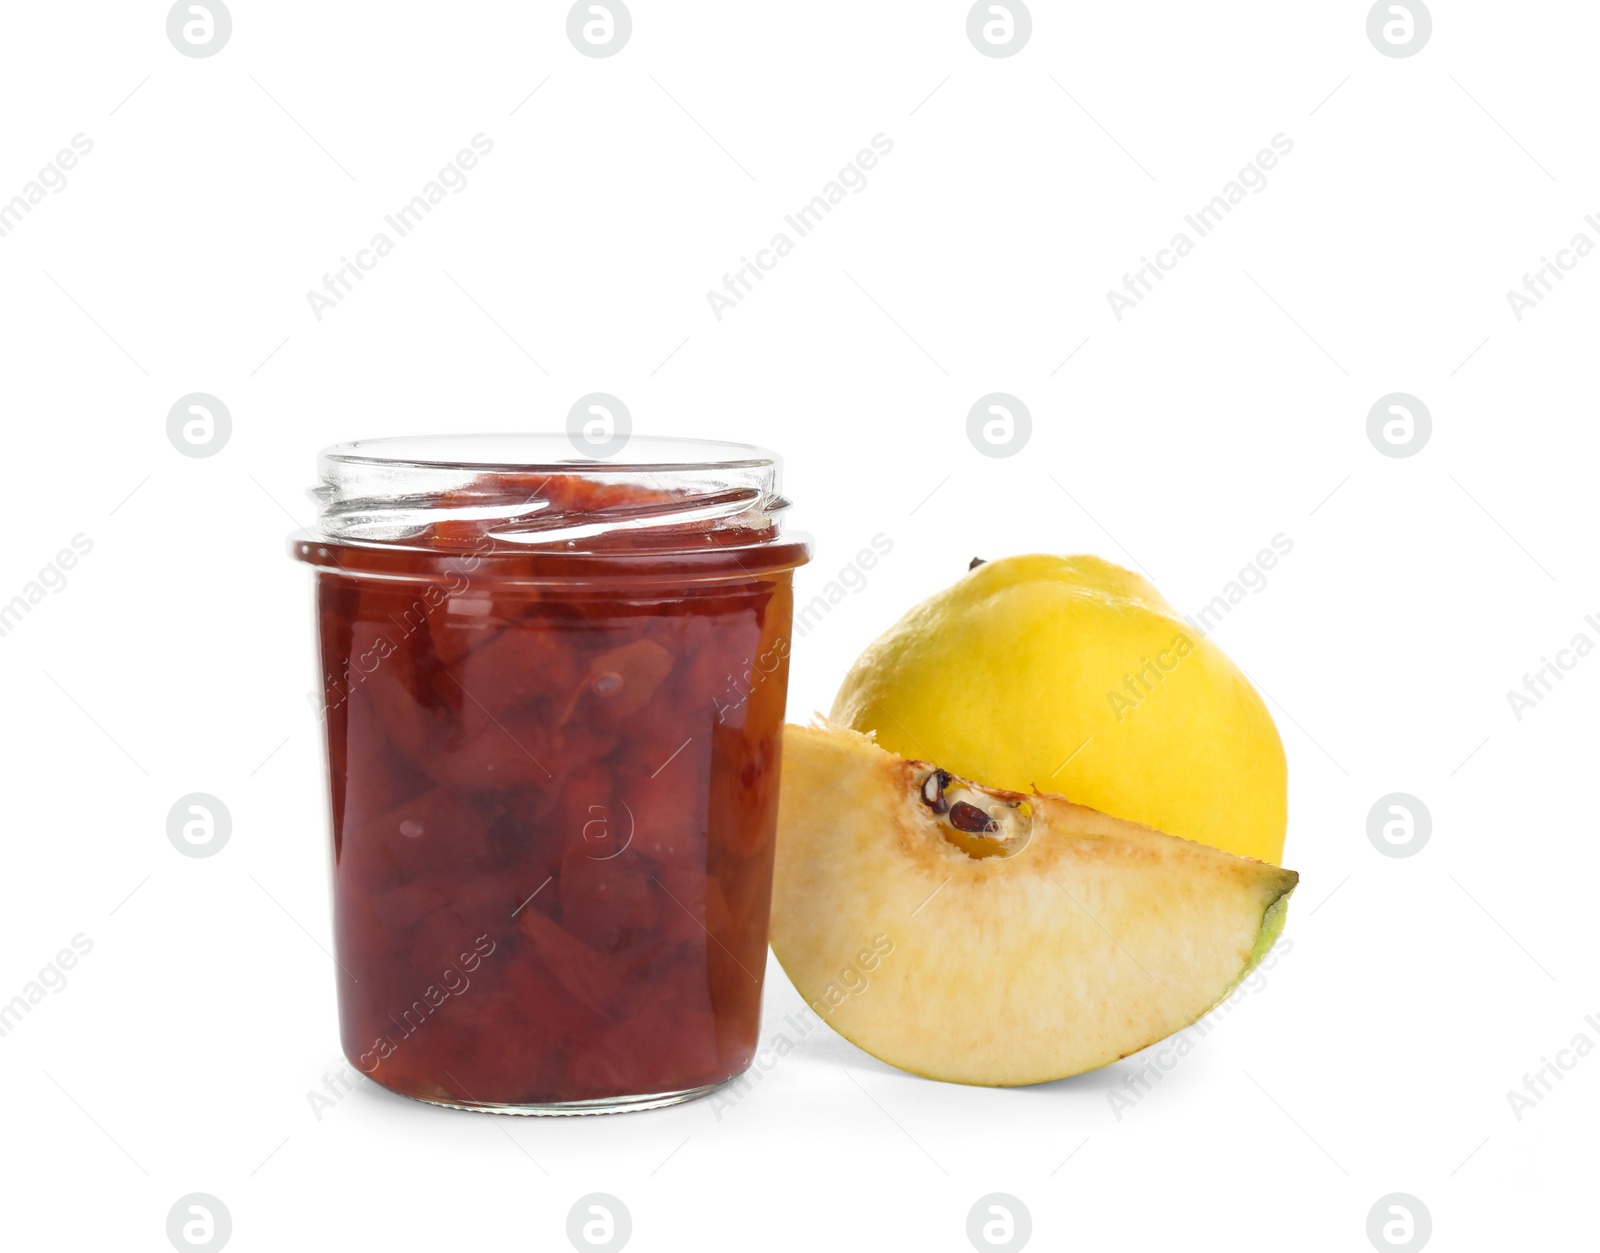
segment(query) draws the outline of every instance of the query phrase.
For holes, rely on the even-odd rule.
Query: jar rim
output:
[[[661,576],[700,579],[794,568],[809,559],[809,541],[782,533],[781,519],[790,504],[781,492],[781,458],[754,445],[695,438],[642,436],[624,439],[615,461],[580,454],[581,441],[562,432],[402,436],[350,441],[325,448],[318,454],[319,484],[309,494],[321,506],[314,530],[290,537],[291,554],[313,565],[387,577],[431,577],[461,569],[464,560],[507,580],[539,582],[594,578]]]
[[[737,442],[674,436],[628,436],[613,456],[584,455],[579,438],[545,432],[482,433],[391,436],[346,441],[323,448],[318,455],[319,465],[362,465],[515,472],[567,472],[584,469],[615,473],[681,470],[756,469],[779,466],[780,458],[763,447]]]

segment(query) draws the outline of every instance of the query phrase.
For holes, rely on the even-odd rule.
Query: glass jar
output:
[[[685,440],[631,440],[625,465],[576,459],[560,435],[390,438],[339,445],[321,453],[318,529],[291,537],[291,555],[314,566],[332,825],[334,923],[342,1041],[347,1058],[376,1083],[413,1098],[456,1107],[516,1113],[583,1113],[661,1106],[702,1095],[746,1070],[756,1048],[765,960],[792,607],[792,571],[810,557],[806,540],[781,534],[778,459],[756,447]]]

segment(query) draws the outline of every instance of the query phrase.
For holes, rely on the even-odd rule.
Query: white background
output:
[[[1,1043],[8,1106],[0,1152],[8,1246],[163,1250],[172,1202],[205,1191],[233,1214],[232,1248],[562,1248],[572,1202],[605,1191],[627,1204],[635,1249],[967,1249],[966,1213],[982,1194],[1008,1192],[1032,1213],[1033,1247],[1364,1248],[1372,1203],[1397,1190],[1426,1203],[1436,1248],[1550,1247],[1589,1218],[1600,1057],[1586,1057],[1518,1121],[1505,1097],[1600,1014],[1594,941],[1593,657],[1518,721],[1505,696],[1600,613],[1594,565],[1594,338],[1600,259],[1585,259],[1519,323],[1505,296],[1599,211],[1593,5],[1435,3],[1429,44],[1404,60],[1374,50],[1363,3],[1036,4],[1030,42],[1012,58],[983,57],[966,38],[964,4],[634,4],[632,40],[609,60],[576,52],[560,4],[236,4],[230,43],[206,60],[178,55],[156,4],[6,5],[0,37],[0,201],[16,194],[80,132],[94,150],[0,242],[6,493],[0,601],[19,593],[76,533],[94,549],[0,644],[7,792],[0,1001],[18,993],[79,932],[94,949]],[[342,1064],[336,1036],[308,574],[284,555],[320,446],[351,437],[434,431],[559,430],[574,399],[597,389],[625,398],[638,431],[748,440],[782,452],[794,526],[816,537],[804,600],[881,532],[894,550],[796,649],[790,716],[826,708],[848,663],[872,637],[983,554],[1091,551],[1146,570],[1180,610],[1196,611],[1280,532],[1294,549],[1215,635],[1270,695],[1291,763],[1290,865],[1303,874],[1277,966],[1155,1090],[1119,1118],[1107,1097],[1143,1059],[1030,1090],[945,1087],[896,1072],[818,1029],[739,1102],[601,1119],[501,1120],[414,1105],[365,1083],[318,1120],[305,1095]],[[305,297],[479,132],[495,147],[447,201],[319,323]],[[717,321],[705,296],[880,132],[894,151],[746,300]],[[1280,132],[1294,151],[1120,323],[1105,296]],[[225,801],[234,833],[215,858],[185,859],[166,840],[167,809],[193,790]],[[215,457],[180,457],[165,435],[168,407],[197,390],[227,403],[233,436]],[[1033,435],[1014,457],[981,456],[965,435],[968,407],[994,390],[1026,401]],[[1433,435],[1415,457],[1380,456],[1365,433],[1372,402],[1400,390],[1427,403]],[[1426,803],[1434,833],[1416,857],[1383,857],[1366,837],[1372,803],[1397,790]],[[767,1032],[801,1000],[771,964]]]

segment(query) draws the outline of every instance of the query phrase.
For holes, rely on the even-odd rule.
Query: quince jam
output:
[[[292,539],[291,552],[315,566],[332,810],[334,909],[342,1047],[372,1080],[406,1096],[463,1107],[545,1112],[641,1107],[695,1095],[744,1071],[756,1047],[765,959],[792,606],[792,569],[806,559],[805,543],[777,535],[775,494],[752,512],[739,490],[686,493],[599,468],[484,472],[433,499],[378,511],[406,521],[400,537],[331,526]]]

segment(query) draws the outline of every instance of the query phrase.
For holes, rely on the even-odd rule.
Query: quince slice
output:
[[[1297,873],[1105,815],[1059,797],[986,788],[879,748],[868,735],[831,726],[790,727],[786,727],[770,943],[782,966],[815,1012],[848,1040],[892,1065],[933,1079],[1005,1087],[1052,1080],[1112,1063],[1179,1030],[1215,1006],[1265,955],[1280,932]]]

